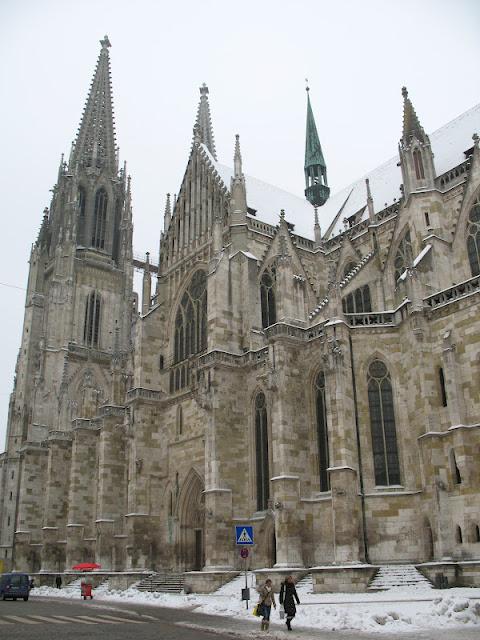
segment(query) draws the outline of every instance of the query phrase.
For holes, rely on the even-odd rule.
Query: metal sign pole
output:
[[[247,570],[247,558],[246,556],[244,560],[245,566],[245,589],[247,590],[246,592],[248,595],[248,589]],[[246,608],[248,611],[248,607],[249,601],[247,597],[246,604]]]

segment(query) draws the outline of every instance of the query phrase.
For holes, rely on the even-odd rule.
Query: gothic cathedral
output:
[[[80,126],[68,162],[61,160],[52,199],[32,248],[22,337],[9,409],[6,451],[0,455],[0,556],[6,569],[57,573],[84,561],[97,561],[105,571],[185,572],[200,589],[209,589],[241,566],[234,538],[234,525],[253,525],[255,537],[252,569],[313,574],[317,589],[363,585],[373,566],[395,563],[453,567],[462,584],[480,584],[480,219],[480,104],[428,136],[420,122],[407,91],[403,89],[403,128],[396,156],[344,190],[332,194],[308,92],[305,161],[305,199],[244,175],[239,135],[234,142],[233,168],[218,162],[206,85],[202,85],[191,151],[178,195],[167,197],[158,265],[134,259],[130,176],[119,162],[114,125],[108,38],[104,37]],[[144,272],[141,301],[133,290],[134,268]]]

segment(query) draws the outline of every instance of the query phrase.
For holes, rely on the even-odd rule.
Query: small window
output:
[[[450,459],[451,471],[454,483],[458,485],[462,483],[462,479],[459,467],[458,467],[454,450],[452,449],[450,452]]]
[[[182,435],[183,431],[183,412],[182,405],[178,405],[177,407],[176,416],[176,429],[177,435]]]
[[[268,441],[267,412],[266,399],[264,393],[259,393],[255,399],[255,435],[256,469],[257,507],[257,511],[263,511],[267,509],[269,497],[269,485],[270,481],[269,466]]]
[[[476,542],[480,542],[480,529],[479,525],[475,525],[474,536],[475,543]]]
[[[7,521],[7,526],[10,526],[11,518],[9,514]]]
[[[10,491],[9,498],[10,501],[12,501],[13,497],[13,493],[14,492]]]
[[[430,227],[430,223],[429,212],[424,212],[425,219],[425,223],[427,227]]]
[[[445,407],[447,406],[447,397],[445,383],[443,368],[441,366],[439,369],[439,378],[440,390],[441,394],[442,406]]]
[[[164,368],[164,357],[165,356],[161,355],[159,357],[159,369],[161,372]]]
[[[463,540],[462,531],[461,527],[457,525],[456,530],[456,541],[458,544],[462,544]]]
[[[11,479],[15,479],[14,478],[15,473],[12,469],[11,474]]]
[[[276,323],[276,302],[275,298],[276,276],[276,272],[275,267],[265,270],[262,275],[260,285],[261,302],[262,326],[264,328]]]

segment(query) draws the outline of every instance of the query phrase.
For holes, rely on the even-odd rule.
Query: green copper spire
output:
[[[306,131],[305,164],[304,168],[306,188],[305,195],[308,201],[316,207],[321,206],[325,203],[329,196],[330,190],[328,186],[326,166],[319,139],[309,96],[309,88],[307,85],[307,114]]]

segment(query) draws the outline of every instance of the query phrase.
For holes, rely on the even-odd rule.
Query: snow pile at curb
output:
[[[305,598],[297,610],[294,626],[314,628],[325,631],[401,632],[421,629],[480,625],[480,601],[471,600],[468,596],[479,597],[479,589],[450,589],[448,594],[426,601],[415,599],[415,594],[410,593],[410,599],[393,602],[376,601],[374,597],[368,598],[367,594],[335,594],[344,599],[343,603],[323,602],[321,597],[334,594],[314,594]],[[143,604],[181,609],[188,609],[207,614],[232,618],[257,625],[259,620],[252,615],[252,601],[248,610],[240,599],[238,590],[227,584],[213,595],[197,594],[174,594],[138,591],[134,585],[123,591],[109,589],[107,583],[94,590],[94,601]],[[80,600],[80,588],[75,583],[60,590],[49,587],[40,587],[32,590],[32,596],[57,597]],[[280,620],[278,611],[272,611],[271,633],[284,629],[284,622]],[[256,602],[256,594],[252,591],[252,596]],[[358,603],[360,595],[364,600]],[[402,596],[408,595],[403,591]]]

